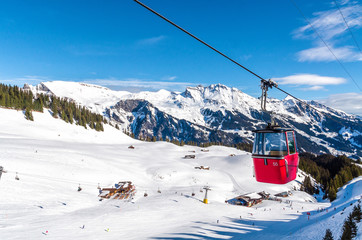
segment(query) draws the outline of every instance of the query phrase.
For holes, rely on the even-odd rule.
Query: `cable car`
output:
[[[281,128],[280,126],[268,124],[268,126],[264,129],[258,130],[254,130],[255,135],[252,155],[256,180],[260,182],[278,184],[285,184],[295,179],[298,168],[299,160],[298,151],[297,153],[296,137],[294,131],[290,128]]]

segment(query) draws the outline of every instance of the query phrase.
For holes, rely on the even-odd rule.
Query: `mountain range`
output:
[[[208,86],[189,87],[183,92],[173,92],[162,90],[155,92],[146,92],[132,93],[124,91],[115,91],[108,88],[86,83],[58,81],[40,83],[35,86],[24,84],[24,90],[31,90],[34,94],[41,93],[66,98],[88,108],[94,112],[102,114],[109,119],[112,124],[117,124],[126,131],[131,133],[137,138],[146,138],[167,139],[199,144],[204,143],[221,143],[225,145],[231,145],[240,143],[251,144],[253,140],[252,130],[263,128],[271,118],[270,113],[260,111],[260,100],[249,95],[235,88],[231,88],[221,84],[215,84]],[[267,109],[272,112],[275,120],[280,126],[293,128],[296,132],[299,151],[304,151],[317,154],[328,153],[335,155],[344,154],[351,157],[362,158],[362,121],[360,116],[352,115],[326,106],[315,101],[306,101],[312,107],[297,101],[290,97],[281,100],[270,98],[267,103]]]

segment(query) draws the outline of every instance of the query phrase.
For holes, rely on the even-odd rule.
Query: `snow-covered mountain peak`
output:
[[[103,113],[105,107],[109,107],[113,105],[119,101],[123,97],[132,93],[124,91],[114,91],[108,88],[92,84],[78,82],[60,81],[51,81],[49,82],[43,82],[35,86],[28,85],[23,87],[29,89],[33,91],[33,93],[40,93],[58,96],[58,97],[71,99],[82,105],[86,106],[94,111],[98,113]]]
[[[235,108],[240,108],[237,106],[242,106],[245,101],[254,103],[258,100],[250,96],[235,88],[231,88],[221,84],[214,84],[205,87],[201,86],[193,87],[188,87],[181,95],[186,98],[190,98],[194,100],[193,101],[198,103],[204,107],[212,107],[212,105],[226,109],[231,110]]]
[[[188,94],[186,93],[191,93],[198,94],[205,98],[209,98],[221,96],[225,96],[233,92],[242,92],[238,90],[239,89],[229,87],[219,83],[220,84],[212,84],[208,86],[204,87],[205,86],[200,85],[196,87],[187,87],[185,93],[186,96]]]
[[[288,102],[294,102],[295,104],[296,100],[294,98],[288,95],[283,99],[283,101]]]
[[[34,87],[28,85],[23,87],[37,93],[53,94],[59,97],[71,99],[97,113],[104,114],[122,126],[133,131],[135,135],[165,137],[197,142],[218,141],[228,144],[232,144],[247,140],[252,141],[252,135],[250,131],[262,127],[265,123],[270,121],[270,114],[261,111],[260,100],[249,95],[237,89],[220,84],[213,84],[209,86],[203,86],[189,87],[182,93],[163,90],[152,92],[147,91],[136,93],[121,91],[116,91],[103,87],[83,83],[54,81],[42,83]],[[299,145],[307,151],[316,153],[323,152],[361,156],[362,150],[361,134],[362,130],[361,118],[328,107],[313,101],[307,101],[313,108],[307,106],[290,97],[280,100],[268,97],[267,104],[267,110],[272,111],[279,124],[294,128],[298,134],[298,141],[303,142]],[[346,141],[340,130],[344,128],[350,127],[351,137]],[[216,130],[220,131],[219,135],[214,135]]]

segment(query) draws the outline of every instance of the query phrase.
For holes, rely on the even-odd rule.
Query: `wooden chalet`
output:
[[[210,170],[210,167],[206,166],[198,166],[196,167],[195,168],[195,169],[208,170]]]
[[[292,195],[290,191],[286,191],[282,192],[274,195],[277,197],[287,197],[291,195]]]
[[[194,159],[197,157],[194,155],[185,155],[185,157],[183,158],[188,159]]]
[[[234,205],[238,205],[250,207],[262,202],[264,200],[269,198],[269,194],[268,194],[264,192],[259,192],[261,193],[250,193],[243,195],[241,195],[232,199],[226,201],[226,203],[232,204]]]
[[[132,198],[135,195],[136,191],[135,186],[129,181],[122,181],[117,184],[116,183],[114,188],[104,188],[100,189],[100,192],[99,197],[103,198],[104,199],[117,199],[121,200],[124,199],[124,200]]]
[[[258,193],[262,198],[264,200],[266,200],[270,198],[270,194],[263,191]]]

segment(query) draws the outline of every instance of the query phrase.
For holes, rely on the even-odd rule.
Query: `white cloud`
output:
[[[137,40],[137,45],[153,45],[158,43],[166,38],[165,36],[161,35],[160,36],[148,38],[139,40],[138,42]]]
[[[326,90],[323,86],[319,86],[318,85],[314,86],[306,88],[302,88],[301,90],[306,91],[315,91]]]
[[[43,76],[34,76],[31,75],[27,76],[21,77],[9,79],[0,79],[0,82],[5,84],[16,85],[22,88],[25,83],[32,84],[37,84],[41,82],[50,81],[52,81],[48,78]]]
[[[84,80],[83,82],[104,86],[114,89],[121,90],[125,90],[135,92],[149,90],[153,91],[162,89],[174,91],[183,91],[186,87],[195,85],[194,83],[186,82],[179,82],[171,81],[173,82],[161,81],[156,81],[148,79],[140,79],[134,78],[120,79],[110,78],[108,79],[92,79]]]
[[[344,61],[362,61],[362,55],[358,52],[355,51],[353,47],[348,46],[337,48],[336,48],[329,46],[329,47],[332,51],[334,54],[334,56],[324,44],[323,46],[321,46],[304,50],[297,53],[298,60],[301,62],[310,61],[325,61],[327,62],[336,60],[335,55],[339,60]]]
[[[0,83],[14,85],[21,87],[26,83],[34,85],[38,84],[42,82],[55,81],[71,81],[88,83],[107,87],[116,90],[123,90],[132,92],[147,91],[156,91],[162,89],[173,91],[184,91],[186,87],[191,86],[195,86],[195,83],[175,81],[174,80],[178,77],[174,76],[169,76],[165,79],[159,80],[131,78],[119,79],[114,78],[96,79],[86,79],[70,80],[52,79],[47,77],[39,76],[26,76],[10,79],[0,79]]]
[[[342,78],[323,76],[321,76],[313,74],[296,74],[294,75],[288,76],[280,78],[273,78],[273,80],[277,81],[278,84],[283,85],[291,84],[300,85],[305,85],[316,86],[311,90],[316,90],[317,87],[321,88],[321,85],[337,85],[342,84],[346,82],[346,79]]]
[[[343,0],[338,3],[341,5],[345,5],[351,1],[349,0]],[[334,2],[333,3],[334,5]]]
[[[351,114],[356,114],[362,116],[362,94],[356,93],[345,93],[341,94],[334,94],[325,99],[317,100],[321,103],[336,109],[339,109]]]
[[[240,57],[240,58],[245,61],[250,60],[248,59],[252,58],[252,55],[251,54],[247,54]]]
[[[178,77],[176,76],[166,76],[161,79],[163,80],[172,81],[176,79]]]
[[[322,12],[318,12],[314,13],[315,17],[310,20],[312,27],[308,24],[294,31],[294,37],[311,40],[314,47],[301,51],[297,55],[299,61],[335,61],[335,58],[329,50],[323,43],[318,36],[319,34],[340,61],[362,61],[362,56],[357,47],[346,45],[343,40],[350,38],[350,34],[338,9],[335,6],[334,9]],[[353,28],[360,28],[362,25],[362,6],[354,2],[349,3],[347,2],[343,2],[344,6],[340,2],[340,9],[344,16],[348,25],[353,32]],[[314,32],[313,27],[318,33],[318,34]]]

